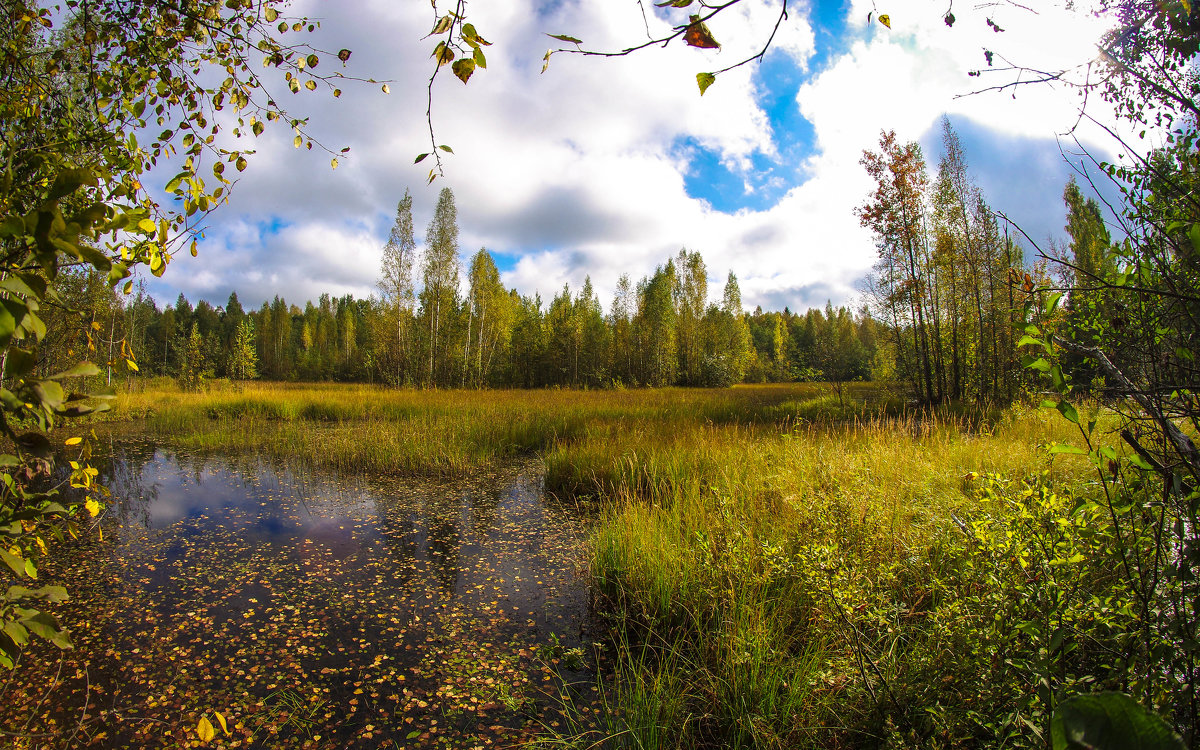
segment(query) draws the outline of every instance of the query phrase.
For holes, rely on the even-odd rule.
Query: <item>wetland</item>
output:
[[[72,622],[76,649],[15,674],[30,687],[8,693],[38,702],[26,731],[68,729],[80,746],[143,747],[189,742],[198,716],[224,717],[228,747],[474,746],[507,745],[560,722],[564,694],[587,715],[597,693],[589,646],[582,640],[590,610],[584,550],[587,518],[574,504],[547,499],[539,460],[515,460],[457,479],[346,476],[309,470],[301,464],[254,455],[194,455],[123,434],[104,443],[101,478],[113,497],[96,538],[75,551],[53,574],[73,593],[61,617]],[[52,684],[49,695],[34,687]]]

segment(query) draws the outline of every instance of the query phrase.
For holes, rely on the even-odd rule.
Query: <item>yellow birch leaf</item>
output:
[[[213,740],[215,736],[215,730],[211,723],[207,717],[201,717],[197,725],[196,730],[197,734],[201,741],[207,744]]]
[[[226,736],[232,736],[228,729],[226,720],[222,713],[218,712],[214,712],[215,716],[221,727]]]
[[[890,20],[890,16],[887,14],[881,14],[878,18],[879,22],[886,27],[890,29],[891,27]]]

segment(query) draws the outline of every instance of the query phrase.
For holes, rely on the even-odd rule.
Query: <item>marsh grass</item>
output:
[[[190,450],[247,451],[301,458],[316,468],[407,474],[464,474],[517,455],[540,454],[547,489],[561,498],[590,497],[601,501],[590,544],[590,568],[617,658],[606,688],[608,732],[604,737],[553,735],[546,746],[666,748],[733,748],[846,747],[928,743],[952,746],[973,732],[968,705],[951,705],[955,718],[927,728],[917,699],[929,678],[924,669],[952,649],[932,614],[954,605],[951,581],[963,564],[960,549],[947,541],[959,519],[983,511],[978,477],[1048,471],[1056,482],[1082,486],[1089,471],[1084,461],[1051,463],[1043,444],[1074,439],[1063,419],[1031,408],[917,410],[892,391],[867,384],[848,384],[841,398],[826,384],[802,384],[704,389],[584,391],[410,391],[346,385],[249,384],[190,394],[163,387],[123,396],[116,413],[144,417],[149,431]]]

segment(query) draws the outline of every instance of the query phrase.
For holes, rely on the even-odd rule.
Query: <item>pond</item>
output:
[[[169,747],[193,743],[202,715],[216,727],[215,747],[483,747],[516,745],[541,730],[562,730],[564,700],[574,703],[573,718],[599,717],[583,549],[587,521],[577,508],[545,496],[538,462],[520,462],[461,482],[329,476],[257,457],[190,456],[129,439],[114,446],[101,475],[114,493],[100,531],[42,577],[67,584],[73,599],[57,611],[72,629],[75,651],[35,650],[0,696],[8,707],[0,727],[33,736],[55,734],[54,746]]]

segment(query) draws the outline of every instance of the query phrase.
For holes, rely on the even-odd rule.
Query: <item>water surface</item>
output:
[[[462,481],[348,478],[314,473],[257,457],[195,457],[134,441],[113,447],[113,458],[102,473],[114,495],[96,535],[42,577],[67,584],[73,600],[58,612],[71,627],[77,648],[60,660],[52,649],[39,648],[0,698],[19,707],[0,722],[9,731],[57,734],[56,746],[135,747],[175,746],[194,739],[198,718],[223,713],[229,729],[213,745],[233,747],[511,747],[540,729],[559,729],[564,698],[586,706],[596,700],[589,648],[583,639],[589,606],[582,549],[585,522],[575,508],[546,499],[537,462],[519,463]]]

